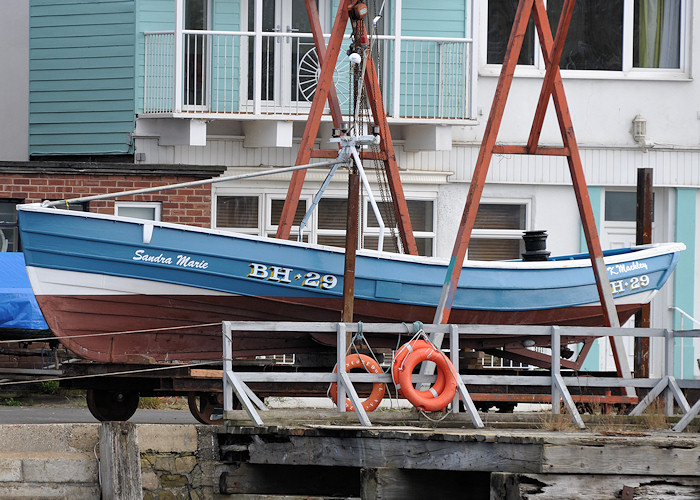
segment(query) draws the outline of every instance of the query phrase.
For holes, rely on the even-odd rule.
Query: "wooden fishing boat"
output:
[[[81,357],[102,362],[179,361],[221,359],[221,320],[310,321],[339,321],[342,304],[344,253],[341,249],[159,222],[50,208],[36,204],[19,206],[19,224],[29,279],[48,325],[61,342]],[[589,255],[581,254],[534,262],[515,261],[481,262],[465,260],[449,322],[484,324],[515,324],[604,325]],[[431,322],[440,295],[448,263],[439,259],[364,250],[357,253],[355,276],[355,319],[370,322]],[[605,263],[620,321],[626,320],[653,297],[669,278],[684,247],[680,242],[607,251]],[[290,337],[271,332],[234,340],[234,355],[286,353],[316,350],[335,341],[311,332]],[[503,345],[504,339],[462,339],[464,347],[488,348]],[[389,347],[396,344],[395,337],[376,341]]]

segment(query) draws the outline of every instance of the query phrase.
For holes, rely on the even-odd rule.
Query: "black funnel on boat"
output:
[[[546,230],[537,230],[535,231],[525,231],[523,234],[523,238],[525,246],[525,253],[522,253],[523,261],[547,261],[551,252],[546,250],[546,242],[547,234]]]

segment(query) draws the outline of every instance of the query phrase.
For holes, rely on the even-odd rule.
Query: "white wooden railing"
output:
[[[256,407],[263,412],[267,410],[265,404],[247,387],[247,382],[325,382],[338,384],[338,401],[345,401],[345,391],[356,409],[358,418],[364,426],[372,425],[353,386],[353,382],[370,382],[391,383],[391,374],[349,373],[345,372],[346,334],[360,331],[357,323],[245,322],[223,321],[223,352],[224,416],[233,410],[233,397],[237,397],[252,420],[258,425],[264,425]],[[452,404],[452,412],[458,413],[457,397],[462,400],[475,427],[484,427],[465,385],[510,385],[549,386],[552,397],[552,413],[560,414],[560,402],[564,403],[574,422],[582,429],[585,425],[568,390],[568,386],[589,387],[632,387],[649,389],[649,394],[631,411],[630,416],[638,416],[659,396],[666,395],[666,416],[673,416],[675,401],[684,415],[672,429],[680,433],[700,412],[700,399],[691,408],[681,389],[700,389],[700,380],[678,379],[674,376],[674,339],[679,338],[700,338],[700,330],[674,331],[662,329],[495,325],[421,325],[421,330],[435,338],[449,337],[450,359],[459,373],[458,340],[460,336],[550,336],[552,353],[560,352],[560,337],[587,337],[594,336],[663,338],[665,342],[665,361],[664,376],[658,379],[639,379],[604,377],[563,377],[560,370],[560,356],[553,356],[550,375],[534,376],[502,375],[489,371],[487,375],[462,375],[458,381],[459,389]],[[232,362],[232,338],[238,331],[315,332],[337,332],[337,373],[301,373],[234,372]],[[413,335],[406,323],[397,324],[376,323],[360,325],[366,340],[371,344],[371,333]],[[415,374],[412,378],[413,383],[434,382],[435,376]],[[345,405],[340,404],[337,411],[345,412]]]

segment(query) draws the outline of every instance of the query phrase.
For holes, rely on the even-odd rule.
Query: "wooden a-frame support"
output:
[[[435,317],[433,323],[444,324],[448,322],[461,270],[476,217],[490,162],[493,154],[553,155],[566,156],[571,176],[606,326],[619,327],[619,319],[613,301],[612,293],[585,181],[582,165],[559,69],[559,63],[573,12],[575,0],[565,0],[554,40],[552,39],[551,30],[543,0],[520,0],[515,16],[500,75],[469,190],[468,195]],[[508,145],[496,145],[497,136],[503,116],[507,99],[529,20],[532,15],[546,65],[546,72],[528,140],[526,146]],[[540,147],[538,143],[550,97],[552,97],[564,147]],[[609,336],[619,377],[632,377],[622,344]]]
[[[335,129],[340,127],[342,116],[333,81],[333,75],[347,24],[350,19],[350,11],[358,0],[341,0],[337,12],[327,48],[326,47],[315,2],[310,0],[305,1],[321,71],[297,157],[296,165],[308,164],[311,158],[336,158],[337,150],[314,149],[314,144],[317,137],[324,106],[328,102]],[[417,249],[400,178],[375,66],[371,54],[366,53],[367,60],[364,81],[368,99],[375,125],[379,126],[380,134],[380,151],[376,153],[369,151],[359,152],[362,159],[382,160],[384,164],[402,245],[406,253],[417,255]],[[290,233],[304,181],[306,169],[293,172],[276,234],[277,238],[288,239]],[[364,20],[351,21],[356,24],[354,33],[357,38],[356,45],[360,42],[359,38],[367,35]]]

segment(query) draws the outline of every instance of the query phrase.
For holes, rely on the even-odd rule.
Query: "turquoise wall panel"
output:
[[[403,77],[400,84],[401,100],[400,116],[423,118],[461,118],[465,116],[466,95],[465,87],[462,83],[468,73],[467,56],[467,45],[458,42],[418,41],[403,40],[401,48],[401,62]],[[467,15],[467,0],[445,0],[428,5],[422,0],[404,0],[402,4],[401,25],[402,36],[461,38],[466,37]]]
[[[134,125],[134,8],[135,0],[30,0],[29,65],[29,155],[91,155],[130,154],[133,150],[131,135]]]
[[[136,57],[135,72],[135,80],[136,112],[141,114],[144,110],[145,56],[145,46],[146,42],[144,33],[149,32],[168,31],[172,32],[175,27],[175,0],[136,0],[137,6],[135,16],[136,23],[135,50]],[[159,89],[156,97],[152,91],[150,97],[153,106],[172,109],[172,83],[173,78],[172,59],[172,36],[163,35],[150,40],[152,50],[159,54],[161,64],[155,64],[153,57],[149,63],[152,72],[151,77],[158,75],[157,82],[151,81],[151,85]]]
[[[583,364],[581,369],[585,371],[596,371],[600,370],[600,356],[601,342],[607,342],[607,339],[601,338],[595,340]],[[602,187],[598,186],[589,186],[588,191],[592,210],[596,224],[597,230],[600,231],[601,210],[602,196]],[[580,252],[587,253],[588,249],[582,225],[580,231]]]
[[[212,54],[211,67],[210,110],[217,112],[234,112],[239,110],[241,84],[240,79],[242,72],[241,63],[247,59],[241,55],[241,51],[248,51],[248,42],[252,45],[252,39],[249,41],[240,35],[213,35],[208,42]],[[240,22],[241,18],[240,1],[232,2],[228,0],[213,0],[212,26],[214,30],[227,31],[241,31]]]
[[[694,281],[696,274],[695,258],[696,252],[695,244],[696,238],[696,210],[697,190],[693,188],[676,188],[676,227],[675,240],[684,243],[687,247],[686,251],[681,253],[676,270],[673,275],[674,293],[673,305],[681,309],[689,315],[694,316]],[[692,338],[675,339],[674,350],[674,376],[692,379],[694,367],[694,347]],[[674,312],[674,329],[692,329],[693,325],[687,317],[682,322],[680,313]]]

